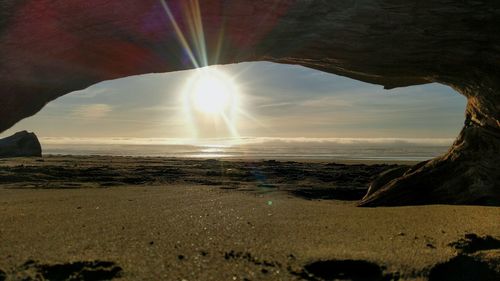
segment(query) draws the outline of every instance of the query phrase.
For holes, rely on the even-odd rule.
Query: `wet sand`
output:
[[[261,161],[250,162],[148,158],[98,157],[73,157],[68,156],[39,159],[0,160],[0,280],[38,280],[36,276],[51,280],[63,280],[73,276],[77,280],[113,279],[124,280],[422,280],[498,280],[500,268],[500,208],[472,206],[417,206],[390,208],[359,208],[354,206],[371,178],[381,171],[393,167],[382,165],[377,166]]]

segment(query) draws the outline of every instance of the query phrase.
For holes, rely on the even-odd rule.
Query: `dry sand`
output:
[[[122,280],[473,280],[498,280],[500,269],[500,208],[473,206],[419,206],[388,208],[357,208],[354,201],[344,201],[322,195],[317,197],[296,193],[289,182],[296,184],[298,189],[325,190],[321,183],[347,189],[346,181],[332,180],[333,175],[340,177],[338,170],[361,170],[366,174],[382,168],[348,167],[315,163],[306,165],[323,165],[330,181],[319,180],[306,170],[320,167],[268,162],[252,165],[270,179],[275,170],[296,175],[298,170],[289,171],[293,165],[297,165],[305,176],[266,183],[240,180],[238,185],[234,178],[218,175],[218,184],[210,184],[211,168],[221,166],[220,161],[199,161],[102,157],[86,157],[86,162],[77,157],[47,157],[43,161],[26,159],[4,160],[0,165],[0,280],[64,280],[73,276],[77,280],[117,279]],[[74,175],[75,186],[61,184],[65,189],[58,188],[49,182],[58,182],[58,177],[41,171],[52,168],[65,173],[77,163],[84,172],[93,167],[115,171],[116,166],[121,166],[121,179],[139,175],[138,165],[151,168],[146,174],[154,174],[160,163],[178,167],[183,171],[175,180],[118,185],[117,178],[108,179],[103,186],[96,175],[96,182]],[[37,176],[48,184],[32,185]],[[242,169],[243,162],[225,169]],[[198,183],[190,181],[196,176],[205,180]],[[360,172],[350,171],[352,177]],[[199,175],[193,172],[199,168]]]

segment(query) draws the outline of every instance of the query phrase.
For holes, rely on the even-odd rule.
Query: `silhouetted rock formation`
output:
[[[65,1],[14,0],[0,2],[0,86],[0,131],[5,130],[21,119],[33,115],[48,102],[69,92],[87,87],[100,81],[144,73],[176,71],[205,65],[233,63],[247,61],[267,61],[305,66],[390,88],[435,82],[450,86],[468,99],[465,127],[449,152],[443,156],[417,166],[393,180],[384,179],[385,184],[372,189],[362,202],[364,206],[440,203],[499,205],[500,149],[500,31],[500,2],[488,0],[466,1],[432,0],[415,1],[363,0],[359,1],[325,0],[212,0],[200,1],[166,0],[167,7],[157,0],[93,1],[91,5],[85,0]],[[200,8],[190,6],[199,1]]]
[[[21,131],[9,137],[0,140],[0,158],[15,157],[41,157],[42,152],[40,144],[37,137],[34,133],[30,133],[26,131]]]

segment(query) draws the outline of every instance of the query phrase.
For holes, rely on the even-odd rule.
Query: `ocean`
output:
[[[151,138],[147,139],[135,138],[40,138],[44,155],[97,155],[120,156],[143,156],[158,157],[227,159],[298,160],[318,160],[327,161],[344,160],[364,161],[368,160],[383,161],[422,161],[433,158],[446,152],[452,143],[454,139],[414,139],[392,138],[286,138],[249,138],[227,139],[209,139],[199,140]]]

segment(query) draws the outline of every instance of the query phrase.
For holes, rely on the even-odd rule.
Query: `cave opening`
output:
[[[157,145],[175,145],[184,144],[209,146],[207,150],[192,152],[192,156],[219,157],[244,157],[242,151],[231,147],[238,146],[254,150],[252,157],[276,157],[278,153],[268,156],[259,154],[258,145],[264,143],[279,143],[289,157],[330,159],[341,158],[424,161],[444,153],[460,130],[466,100],[447,86],[433,84],[386,90],[378,86],[303,67],[262,62],[207,67],[206,71],[218,71],[231,81],[229,92],[238,92],[238,104],[221,112],[203,112],[214,108],[202,108],[202,113],[196,108],[197,104],[186,106],[186,98],[193,87],[206,88],[215,93],[225,92],[225,84],[215,85],[202,81],[201,85],[195,84],[199,79],[199,70],[140,75],[98,83],[88,88],[68,94],[48,104],[40,113],[22,121],[3,134],[7,135],[25,129],[37,132],[40,137],[45,154],[72,153],[106,153],[106,149],[114,155],[139,154],[126,145],[153,145],[156,149],[146,149],[145,154],[160,156],[177,156],[177,151],[160,150]],[[302,145],[301,153],[287,151]],[[218,106],[209,102],[215,98],[211,96],[202,103]]]

